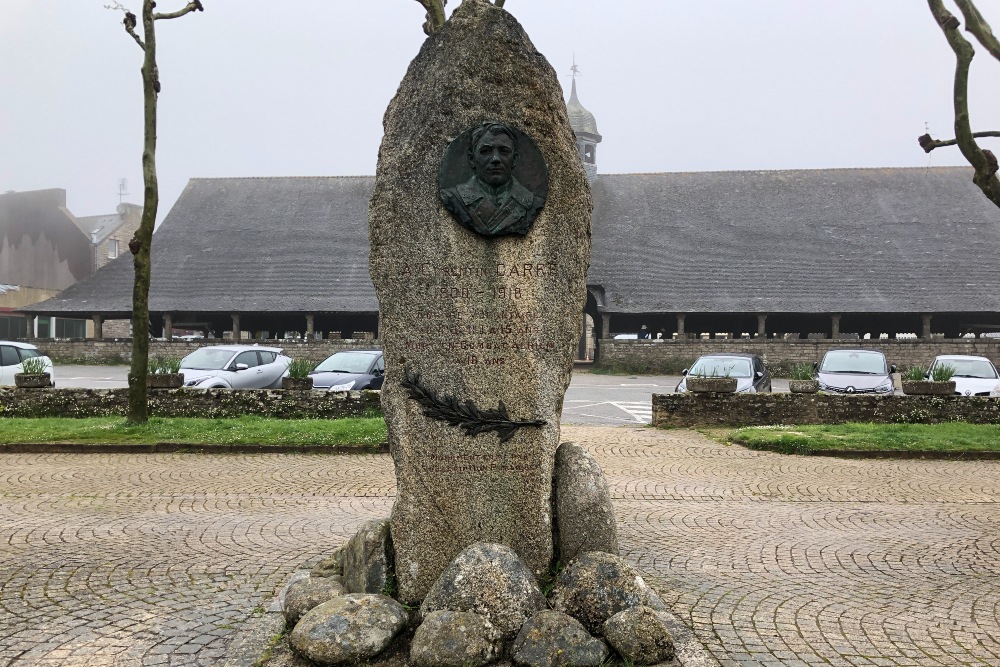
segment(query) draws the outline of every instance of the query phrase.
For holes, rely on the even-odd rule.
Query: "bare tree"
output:
[[[158,206],[158,184],[155,162],[158,95],[161,89],[156,58],[155,21],[178,18],[194,11],[204,11],[200,0],[190,0],[181,10],[165,13],[154,12],[157,3],[153,0],[142,0],[142,38],[136,33],[137,17],[119,3],[108,7],[125,12],[123,23],[126,31],[143,51],[144,57],[141,69],[144,101],[144,138],[142,160],[144,183],[144,202],[140,225],[128,245],[133,257],[134,275],[132,315],[132,353],[129,379],[128,423],[140,424],[148,421],[147,386],[149,347],[149,293],[151,269],[151,244]]]
[[[447,0],[416,0],[427,10],[426,21],[423,26],[424,32],[428,35],[444,25],[446,18],[444,8],[447,4]],[[498,7],[503,7],[506,0],[493,0],[493,4]]]
[[[968,79],[971,62],[975,54],[974,46],[959,32],[960,21],[946,9],[943,0],[928,0],[930,10],[956,56],[956,67],[953,94],[955,121],[955,138],[947,140],[934,140],[928,133],[918,138],[919,144],[928,153],[939,147],[957,145],[966,159],[974,169],[973,181],[996,206],[1000,207],[1000,180],[997,176],[998,162],[994,153],[979,146],[975,139],[985,137],[1000,137],[1000,131],[972,132],[968,106]],[[1000,43],[972,0],[954,0],[965,20],[966,29],[987,52],[1000,62]]]

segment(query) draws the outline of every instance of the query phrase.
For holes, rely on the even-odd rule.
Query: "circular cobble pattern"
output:
[[[565,427],[564,437],[590,447],[608,475],[626,555],[644,570],[676,613],[686,620],[710,652],[725,666],[902,665],[1000,665],[1000,462],[862,461],[784,456],[719,445],[693,432],[628,428]],[[391,461],[385,456],[248,455],[0,455],[0,665],[219,665],[237,629],[268,602],[293,572],[315,561],[343,541],[366,519],[388,516],[395,490]]]

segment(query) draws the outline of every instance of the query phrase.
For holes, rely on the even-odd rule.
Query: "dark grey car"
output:
[[[685,377],[680,381],[675,389],[676,392],[687,392],[686,381],[688,376],[729,377],[737,379],[737,392],[755,393],[772,391],[770,372],[759,355],[744,353],[719,354],[701,355],[690,368],[681,372]]]
[[[378,350],[338,351],[323,361],[309,374],[313,379],[313,388],[319,390],[341,391],[369,389],[381,389],[384,378],[384,354]]]

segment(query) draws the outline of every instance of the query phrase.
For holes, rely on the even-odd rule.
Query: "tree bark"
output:
[[[144,138],[142,158],[144,185],[144,203],[140,224],[129,244],[133,257],[134,272],[132,326],[132,345],[127,422],[131,424],[142,424],[148,421],[148,398],[147,381],[149,346],[149,315],[148,300],[151,272],[151,243],[158,207],[158,183],[155,164],[158,79],[156,60],[155,23],[153,15],[153,0],[143,0],[142,19],[144,35],[142,75],[144,103]]]
[[[1000,181],[997,177],[998,165],[997,158],[991,151],[980,148],[976,140],[976,133],[972,133],[968,105],[968,82],[969,70],[975,51],[971,43],[959,33],[960,21],[946,9],[942,0],[928,0],[929,8],[956,56],[956,67],[953,92],[953,101],[955,117],[955,142],[966,159],[974,169],[973,181],[996,206],[1000,207]],[[990,29],[977,10],[971,0],[956,0],[967,21],[967,29],[978,38],[992,54],[996,41]],[[920,145],[928,152],[941,145],[947,145],[948,142],[935,142],[927,134],[920,138]],[[977,133],[982,137],[989,133]]]

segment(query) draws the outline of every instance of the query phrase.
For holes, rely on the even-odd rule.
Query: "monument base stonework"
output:
[[[466,0],[442,28],[433,33],[413,61],[384,117],[385,130],[370,207],[371,274],[380,303],[380,334],[387,362],[383,404],[398,487],[391,523],[400,601],[418,603],[451,560],[473,542],[496,543],[511,547],[538,578],[553,561],[551,482],[563,397],[569,382],[585,298],[590,246],[591,196],[555,73],[510,14],[482,0]]]

